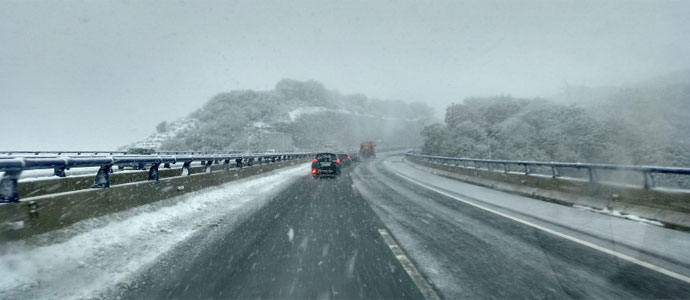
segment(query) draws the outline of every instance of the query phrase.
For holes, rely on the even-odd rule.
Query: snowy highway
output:
[[[98,1],[0,0],[0,193],[0,300],[49,299],[106,300],[153,299],[510,299],[690,299],[690,17],[690,0],[624,1],[533,0],[453,1],[236,1],[102,0]]]
[[[644,223],[513,195],[463,183],[426,172],[403,160],[401,155],[380,156],[378,160],[361,163],[344,172],[341,178],[316,180],[309,177],[307,164],[280,170],[117,214],[77,224],[67,229],[41,236],[27,242],[4,246],[0,255],[0,298],[71,298],[80,297],[181,299],[198,298],[377,298],[394,299],[447,298],[531,298],[544,299],[585,298],[688,298],[690,291],[690,257],[690,234]],[[387,231],[397,244],[391,244],[381,236]],[[394,255],[392,249],[399,246],[407,256]]]

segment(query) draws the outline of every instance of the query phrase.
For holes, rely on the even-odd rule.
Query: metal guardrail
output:
[[[587,170],[589,182],[594,183],[598,181],[597,170],[637,172],[642,174],[644,179],[643,189],[651,189],[656,186],[656,182],[654,178],[654,174],[667,174],[690,175],[690,168],[626,165],[575,163],[553,162],[520,161],[504,160],[495,160],[464,158],[424,155],[412,153],[406,153],[406,157],[413,157],[425,160],[433,163],[454,164],[458,166],[462,163],[464,167],[471,167],[467,164],[472,163],[474,168],[480,168],[481,164],[485,165],[487,170],[492,171],[495,165],[501,165],[505,173],[511,172],[511,166],[517,166],[522,167],[524,175],[530,175],[532,172],[531,167],[550,167],[553,179],[561,176],[559,169],[566,168],[583,169]]]
[[[127,155],[127,151],[96,151],[91,150],[87,151],[0,151],[0,155],[5,155],[9,156],[16,155],[34,155],[36,156],[48,154],[60,155],[67,154],[86,155],[90,154],[94,155],[103,154],[114,155],[116,154]]]
[[[35,156],[56,155],[58,156],[71,154],[79,156],[94,155],[92,156],[105,155],[211,155],[228,154],[251,153],[257,153],[250,150],[240,150],[218,151],[156,151],[146,154],[141,153],[140,150],[127,150],[123,151],[103,150],[104,151],[97,150],[71,151],[61,151],[0,151],[0,155],[9,156]],[[284,150],[278,153],[285,153]],[[265,153],[264,151],[259,153]]]
[[[259,164],[306,158],[315,155],[310,152],[291,152],[289,153],[263,153],[241,154],[195,155],[176,156],[172,155],[144,155],[134,156],[130,155],[114,156],[80,156],[32,157],[17,157],[0,159],[0,172],[5,172],[0,179],[0,203],[13,202],[19,202],[19,197],[17,190],[19,177],[23,170],[53,169],[53,174],[58,177],[66,177],[65,169],[81,167],[99,167],[92,188],[106,188],[110,186],[109,174],[113,172],[113,165],[136,165],[141,169],[146,165],[150,165],[148,173],[148,180],[159,180],[158,171],[161,164],[166,168],[171,168],[170,164],[183,163],[180,176],[186,176],[190,175],[189,169],[192,162],[201,162],[206,168],[206,173],[211,172],[211,166],[222,161],[225,170],[229,169],[232,162],[240,169],[246,163],[249,167],[256,162]],[[66,151],[60,153],[77,153],[77,151]],[[95,153],[91,151],[87,153]]]

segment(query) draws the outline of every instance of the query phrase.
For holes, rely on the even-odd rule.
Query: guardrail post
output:
[[[530,166],[526,164],[524,164],[524,174],[527,175],[531,174],[532,171]]]
[[[510,172],[510,168],[508,164],[507,163],[503,163],[504,169],[504,173],[508,173]]]
[[[65,169],[64,165],[63,167],[58,167],[54,168],[54,170],[53,175],[59,177],[66,177]]]
[[[137,166],[137,170],[145,170],[145,164],[143,163],[139,163]]]
[[[181,173],[180,177],[181,176],[188,176],[190,175],[190,171],[191,161],[184,161]]]
[[[592,168],[590,167],[586,169],[588,169],[589,181],[590,183],[594,183],[597,182],[598,178],[598,177],[595,170]]]
[[[223,170],[228,171],[230,169],[229,164],[230,160],[229,159],[225,159],[227,160],[224,160],[223,165]]]
[[[242,168],[243,163],[242,165],[243,158],[237,158],[236,161],[236,167],[238,168]]]
[[[650,172],[643,172],[644,180],[644,189],[651,189],[655,187],[656,185],[656,183],[652,173]]]
[[[552,178],[556,178],[560,177],[560,174],[558,168],[554,166],[551,167],[552,171]]]
[[[111,168],[112,170],[112,165],[103,165],[105,166],[101,166],[97,174],[96,175],[92,188],[109,188],[110,185],[109,180],[109,175]]]
[[[5,173],[0,180],[0,203],[4,203],[19,202],[19,196],[17,191],[19,175],[21,174],[21,170],[14,170],[10,171],[5,171]]]
[[[262,157],[259,157],[257,160],[259,165],[262,165]]]
[[[206,162],[205,167],[205,172],[207,173],[211,173],[212,169],[213,162],[214,161],[210,160]]]
[[[164,163],[164,168],[169,169],[171,168],[171,164],[169,163]]]
[[[158,181],[159,179],[159,167],[160,163],[153,163],[149,169],[148,180],[153,180]]]
[[[478,165],[477,161],[473,161],[474,165],[474,168],[477,169],[479,168]]]
[[[252,166],[253,164],[254,158],[252,157],[248,159],[247,164],[248,166]]]
[[[487,169],[488,171],[492,171],[492,167],[491,162],[487,162]]]

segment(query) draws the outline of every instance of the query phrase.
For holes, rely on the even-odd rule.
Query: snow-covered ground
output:
[[[117,285],[129,284],[128,279],[144,267],[156,261],[158,257],[199,230],[220,223],[236,222],[236,216],[250,214],[269,201],[273,195],[301,176],[308,173],[308,163],[275,171],[262,176],[249,178],[143,206],[119,213],[80,222],[65,229],[42,235],[23,242],[12,242],[0,246],[0,299],[35,298],[46,299],[87,298],[99,297],[102,292]]]
[[[650,220],[642,217],[630,214],[626,214],[615,210],[611,210],[607,208],[601,209],[594,208],[586,206],[578,205],[573,205],[574,208],[601,213],[604,214],[636,221],[654,225],[659,226],[664,226],[664,224],[660,222],[654,220]]]

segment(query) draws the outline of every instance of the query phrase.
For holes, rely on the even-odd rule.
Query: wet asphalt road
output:
[[[420,271],[441,297],[448,299],[626,299],[690,299],[690,285],[642,267],[443,196],[410,183],[388,171],[379,160],[362,164],[335,180],[316,180],[305,176],[251,216],[227,216],[244,219],[227,226],[221,221],[198,234],[166,255],[127,286],[114,291],[113,297],[170,299],[227,298],[258,299],[276,298],[301,299],[331,298],[346,299],[421,299],[422,295],[393,255],[377,231],[381,228],[388,229]]]
[[[516,222],[419,187],[395,175],[384,167],[381,161],[367,165],[363,165],[352,174],[358,189],[393,234],[398,238],[398,242],[445,299],[452,299],[690,299],[690,284],[601,252]]]
[[[384,227],[365,200],[354,191],[348,171],[339,178],[317,180],[306,176],[236,227],[224,226],[222,222],[198,234],[188,242],[174,250],[154,266],[146,271],[129,286],[123,288],[114,295],[123,298],[189,299],[210,298],[273,299],[278,298],[301,299],[331,298],[348,299],[419,299],[423,297],[376,230]]]

